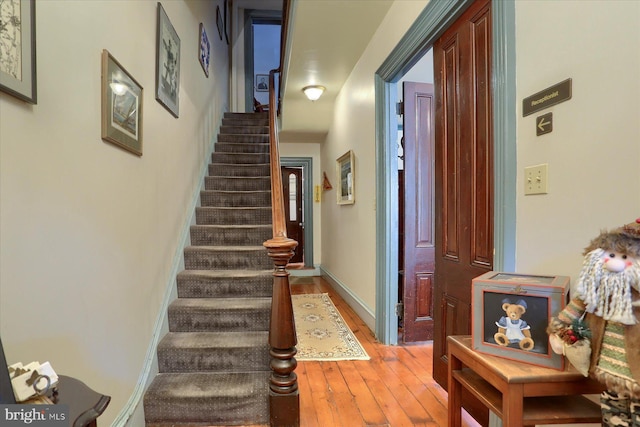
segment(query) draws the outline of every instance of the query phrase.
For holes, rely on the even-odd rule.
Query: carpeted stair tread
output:
[[[177,292],[179,298],[216,298],[249,297],[271,297],[273,290],[273,269],[269,270],[184,270],[177,275]]]
[[[236,372],[269,371],[270,356],[269,358],[268,331],[225,331],[223,332],[169,332],[161,341],[158,346],[158,363],[160,372],[199,372],[221,371]]]
[[[270,177],[226,177],[210,176],[205,178],[205,190],[226,191],[270,191],[271,186]]]
[[[198,246],[229,245],[236,245],[240,246],[247,245],[260,245],[273,236],[271,225],[193,225],[190,229],[191,244]]]
[[[212,332],[221,331],[261,331],[268,330],[271,306],[271,298],[265,297],[258,298],[178,298],[169,305],[168,316],[169,330],[173,332],[208,331]]]
[[[240,224],[272,224],[271,207],[212,207],[204,206],[196,208],[196,223],[203,225],[209,224],[213,225]]]
[[[273,286],[273,263],[262,243],[273,236],[272,227],[268,113],[225,113],[200,194],[200,203],[195,212],[195,225],[190,226],[190,245],[184,248],[184,270],[176,275],[178,298],[169,305],[167,312],[169,331],[157,345],[158,372],[145,394],[144,401],[145,423],[147,427],[178,427],[250,425],[266,425],[269,421],[270,348],[268,342]]]
[[[267,424],[269,417],[268,396],[270,372],[230,373],[199,373],[160,373],[147,391],[144,401],[145,416],[148,426],[154,424],[178,426],[239,425]]]
[[[271,200],[271,191],[229,191],[207,190],[201,191],[200,200],[202,206],[221,207],[261,207],[270,206]]]
[[[220,163],[210,163],[208,167],[208,172],[209,176],[246,176],[244,177],[252,176],[261,177],[270,175],[270,165],[267,163],[239,164]]]

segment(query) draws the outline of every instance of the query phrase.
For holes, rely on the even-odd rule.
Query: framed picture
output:
[[[199,56],[199,60],[207,78],[209,75],[210,51],[210,43],[205,29],[203,23],[200,23],[200,31]]]
[[[553,352],[550,346],[546,329],[551,318],[559,313],[569,301],[569,278],[564,276],[540,276],[495,272],[488,272],[472,280],[472,338],[473,348],[480,352],[541,366],[560,370],[564,369],[564,357]]]
[[[337,178],[338,182],[337,203],[340,205],[351,204],[355,204],[355,159],[353,151],[350,150],[336,160]]]
[[[10,2],[0,2],[0,53],[0,90],[29,103],[37,104],[36,49],[35,20],[35,0],[23,0]]]
[[[220,11],[220,7],[218,5],[216,8],[216,20],[217,28],[220,40],[222,40],[223,33],[224,29],[224,24],[222,15]]]
[[[142,155],[142,122],[143,88],[105,48],[102,53],[102,139],[117,145],[140,156]]]
[[[157,5],[157,43],[156,66],[156,98],[176,119],[179,115],[180,62],[180,39],[177,34],[162,6],[160,2]]]
[[[231,0],[224,0],[224,31],[226,43],[229,44],[230,40],[230,34],[231,12],[230,10],[231,6],[230,4]]]
[[[265,74],[257,74],[255,78],[255,90],[258,92],[268,92],[269,90],[269,75]]]

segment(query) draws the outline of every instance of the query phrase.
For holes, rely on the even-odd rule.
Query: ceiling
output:
[[[281,142],[322,142],[331,124],[335,99],[392,4],[394,0],[293,0],[292,5],[284,69],[285,78],[281,117],[281,129],[279,134]],[[319,100],[312,102],[308,100],[302,92],[302,88],[308,85],[323,85],[327,89]]]

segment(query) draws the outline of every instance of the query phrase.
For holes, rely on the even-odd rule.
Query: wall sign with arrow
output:
[[[553,117],[551,112],[546,114],[536,117],[536,135],[538,136],[552,132],[553,128]]]

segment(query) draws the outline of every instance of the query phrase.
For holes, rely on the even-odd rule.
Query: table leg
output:
[[[461,361],[453,354],[449,353],[448,359],[448,427],[461,427],[462,388],[461,384],[453,377],[452,373],[456,370],[460,370],[462,367]]]
[[[513,384],[508,387],[506,393],[503,393],[503,425],[511,427],[523,427],[523,413],[524,389],[522,384]]]

